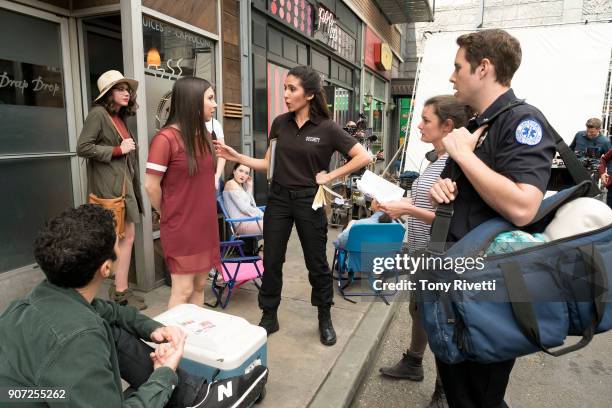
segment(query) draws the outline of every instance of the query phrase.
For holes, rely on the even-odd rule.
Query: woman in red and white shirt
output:
[[[212,118],[216,107],[214,91],[209,81],[193,77],[186,77],[176,81],[172,90],[170,114],[165,126],[156,134],[151,143],[146,170],[145,187],[153,206],[160,214],[160,238],[172,279],[172,288],[168,308],[184,303],[204,304],[204,289],[209,270],[220,267],[219,234],[218,236],[214,177],[216,158],[210,134],[203,124]]]

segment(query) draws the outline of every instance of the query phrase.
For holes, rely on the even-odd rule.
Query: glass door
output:
[[[0,10],[0,38],[4,39],[0,44],[0,149],[0,184],[4,198],[0,203],[0,267],[0,274],[34,264],[33,251],[33,242],[38,230],[49,219],[79,201],[78,165],[75,150],[76,140],[75,136],[71,78],[67,42],[67,21],[59,17],[27,8],[14,6],[19,12],[2,8]],[[18,34],[19,41],[14,40]]]
[[[81,65],[83,81],[83,119],[85,119],[93,101],[99,93],[97,86],[97,80],[101,74],[109,70],[117,70],[123,73],[123,57],[121,35],[121,19],[119,14],[89,18],[82,20],[82,36],[83,60]]]

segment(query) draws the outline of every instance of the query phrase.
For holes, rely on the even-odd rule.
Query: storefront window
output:
[[[33,253],[33,241],[38,231],[47,220],[58,215],[61,211],[74,205],[73,198],[70,158],[49,158],[41,157],[33,159],[0,160],[0,184],[5,195],[11,198],[0,201],[0,211],[3,215],[0,219],[0,273],[35,263]]]
[[[144,64],[146,72],[157,76],[163,76],[169,79],[176,79],[183,76],[193,76],[203,78],[212,82],[214,78],[214,44],[212,40],[150,17],[143,15],[143,39],[145,54]]]
[[[383,149],[384,144],[385,116],[386,95],[387,83],[367,71],[364,76],[364,84],[365,88],[364,101],[364,111],[368,124],[368,128],[370,128],[372,135],[376,136],[377,140],[372,144],[371,148],[373,153],[377,153],[378,151]]]
[[[410,127],[410,114],[412,106],[412,100],[409,98],[399,98],[398,102],[399,102],[400,125],[399,146],[403,145],[406,134]]]
[[[0,43],[0,118],[0,154],[12,154],[54,152],[67,152],[69,148],[67,119],[64,98],[64,90],[61,47],[59,24],[46,21],[0,9],[0,36],[5,40]],[[9,41],[16,33],[20,33],[21,41]]]
[[[316,14],[316,29],[313,36],[316,39],[326,44],[334,50],[335,50],[337,54],[350,61],[355,61],[355,56],[356,40],[338,25],[336,17],[326,6],[319,3]]]
[[[384,130],[384,108],[385,104],[378,100],[373,100],[371,109],[372,125],[372,134],[377,136],[377,140],[372,143],[372,152],[375,153],[382,149],[384,137],[383,128]]]
[[[156,131],[165,124],[170,106],[169,97],[174,81],[182,77],[194,76],[205,79],[214,84],[215,80],[215,45],[212,40],[148,16],[143,16],[143,32],[145,79],[147,101],[149,138],[152,138]]]
[[[353,120],[350,116],[351,113],[350,109],[351,91],[337,86],[326,86],[325,89],[328,106],[332,114],[333,120],[343,128],[349,120]]]
[[[280,66],[268,62],[267,88],[268,96],[267,94],[268,112],[268,133],[269,133],[272,122],[278,116],[288,111],[288,110],[284,101],[284,83],[289,70]]]
[[[63,75],[60,24],[0,9],[0,38],[5,39],[0,44],[0,145],[0,184],[4,196],[10,198],[0,201],[0,267],[0,273],[34,263],[32,245],[37,232],[45,221],[65,209],[74,205],[69,149],[69,138]],[[50,153],[66,153],[65,157],[49,157]],[[15,36],[19,32],[19,41],[11,41]]]

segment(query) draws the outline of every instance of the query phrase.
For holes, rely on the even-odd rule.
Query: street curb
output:
[[[365,375],[369,370],[374,361],[386,331],[401,302],[407,301],[407,291],[400,291],[393,299],[389,307],[382,301],[375,301],[368,309],[359,325],[348,341],[334,365],[308,405],[308,408],[348,408],[352,402]]]

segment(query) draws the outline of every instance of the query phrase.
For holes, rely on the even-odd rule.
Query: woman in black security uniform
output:
[[[285,81],[284,99],[289,112],[278,116],[272,123],[269,139],[277,139],[273,169],[273,179],[264,216],[264,272],[262,285],[259,294],[259,305],[263,312],[259,325],[270,334],[279,330],[277,311],[281,299],[282,279],[282,268],[291,231],[295,222],[312,288],[311,304],[318,307],[319,328],[321,343],[332,346],[336,341],[336,335],[332,325],[330,310],[333,299],[333,282],[326,256],[327,230],[327,220],[323,207],[313,211],[312,204],[319,185],[328,183],[337,177],[341,177],[367,165],[371,159],[366,150],[331,119],[319,74],[310,67],[299,66],[290,70]],[[215,142],[218,156],[229,160],[238,162],[256,170],[267,171],[270,165],[271,151],[269,147],[264,159],[257,159],[241,154],[220,142]],[[327,174],[331,157],[335,150],[350,156],[351,161]]]

